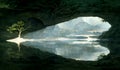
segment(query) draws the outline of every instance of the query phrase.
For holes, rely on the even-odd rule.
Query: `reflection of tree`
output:
[[[8,48],[6,51],[5,57],[8,57],[5,59],[10,60],[14,59],[18,59],[23,55],[21,53],[16,51],[12,48]]]

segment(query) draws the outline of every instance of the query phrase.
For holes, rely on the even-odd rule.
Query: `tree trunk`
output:
[[[18,36],[20,39],[22,31],[19,31]]]

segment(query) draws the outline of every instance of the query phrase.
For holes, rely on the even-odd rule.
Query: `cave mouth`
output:
[[[111,26],[108,22],[104,22],[102,18],[98,17],[95,17],[91,16],[89,17],[78,17],[71,20],[59,23],[55,25],[49,26],[41,30],[40,30],[23,35],[25,36],[21,39],[24,39],[24,42],[22,42],[23,45],[28,46],[29,46],[40,49],[40,50],[49,52],[63,57],[66,58],[77,60],[88,61],[95,61],[102,58],[102,56],[105,56],[109,54],[110,53],[109,49],[105,47],[100,45],[99,42],[101,40],[97,38],[104,32],[109,30]]]
[[[105,56],[109,54],[110,53],[109,49],[105,47],[100,45],[99,42],[101,40],[97,38],[104,32],[109,30],[111,26],[108,22],[101,18],[99,17],[89,16],[87,17],[78,17],[71,20],[59,23],[55,25],[49,26],[45,28],[44,29],[29,33],[25,35],[24,34],[24,38],[29,39],[31,39],[23,43],[23,45],[27,46],[31,46],[40,49],[40,50],[49,52],[63,57],[66,58],[77,60],[86,61],[97,61],[97,60],[102,58],[102,56]],[[101,39],[104,40],[106,39]]]

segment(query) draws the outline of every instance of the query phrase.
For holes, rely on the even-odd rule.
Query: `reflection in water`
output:
[[[43,51],[47,51],[51,53],[53,53],[57,55],[63,56],[63,57],[77,60],[92,61],[94,61],[98,59],[100,55],[105,55],[109,54],[110,51],[106,48],[100,45],[98,41],[99,41],[98,36],[100,36],[102,33],[103,32],[108,30],[111,26],[108,22],[103,22],[101,18],[97,17],[79,17],[72,20],[60,23],[56,25],[50,26],[42,30],[41,30],[27,34],[24,37],[24,39],[25,37],[27,42],[24,42],[23,45],[34,47],[38,48]]]
[[[25,45],[29,46],[33,46],[40,49],[44,51],[46,51],[57,54],[58,55],[68,58],[74,59],[77,60],[84,60],[89,61],[87,60],[92,61],[97,60],[99,56],[105,54],[103,55],[107,55],[109,52],[110,51],[106,48],[100,45],[99,44],[98,42],[94,41],[93,42],[91,38],[91,41],[86,40],[88,39],[83,40],[85,39],[80,40],[82,39],[78,39],[62,38],[55,38],[53,39],[30,39],[31,41],[23,43]]]

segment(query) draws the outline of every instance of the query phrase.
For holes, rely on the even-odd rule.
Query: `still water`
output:
[[[77,60],[90,61],[95,61],[99,59],[101,55],[108,55],[110,53],[109,49],[105,47],[100,45],[99,42],[100,40],[98,38],[102,33],[109,30],[111,26],[108,22],[103,22],[103,19],[99,17],[94,17],[90,16],[92,17],[80,17],[64,22],[62,22],[52,26],[49,26],[45,28],[44,29],[29,33],[25,35],[24,36],[25,39],[27,39],[27,41],[21,44],[32,47],[40,49],[40,50],[49,52],[63,57],[66,58]],[[106,40],[105,38],[104,40]]]

